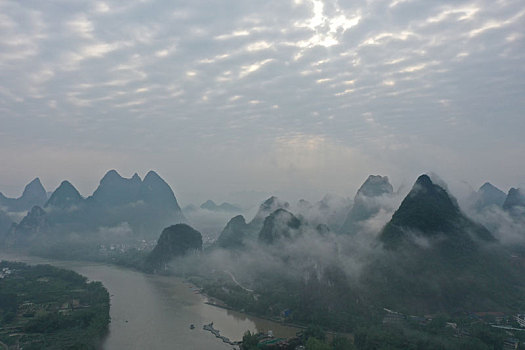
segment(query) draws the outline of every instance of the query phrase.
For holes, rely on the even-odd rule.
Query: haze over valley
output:
[[[155,171],[149,171],[143,180],[137,173],[130,178],[121,177],[115,170],[109,170],[91,196],[84,198],[68,180],[64,181],[49,196],[37,177],[28,184],[19,198],[0,197],[2,208],[1,244],[4,252],[58,259],[93,261],[118,265],[149,273],[182,276],[199,287],[202,292],[233,309],[298,325],[315,325],[343,333],[363,332],[362,326],[388,322],[384,310],[432,322],[434,315],[444,315],[451,320],[461,319],[473,313],[489,310],[508,316],[505,322],[514,322],[512,317],[523,308],[523,272],[525,257],[525,193],[519,188],[512,188],[506,193],[487,182],[478,189],[456,198],[436,174],[419,176],[409,191],[394,187],[387,176],[369,175],[352,199],[327,195],[312,203],[303,199],[293,204],[272,195],[260,204],[255,214],[249,215],[242,207],[227,203],[217,204],[209,200],[198,206],[185,206],[186,216],[170,187]],[[457,341],[442,334],[433,334],[428,342],[436,346],[461,347],[465,340]],[[424,326],[417,334],[407,335],[407,341],[421,341],[427,331]],[[194,228],[200,225],[209,229],[204,235]]]
[[[33,1],[0,0],[0,349],[131,349],[135,348],[337,350],[424,349],[525,349],[525,115],[525,4],[519,0],[321,0],[163,1],[151,0]]]

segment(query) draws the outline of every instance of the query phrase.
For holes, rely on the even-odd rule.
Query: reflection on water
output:
[[[176,277],[148,275],[135,271],[114,266],[96,263],[55,261],[33,257],[21,257],[0,253],[0,259],[26,262],[31,264],[46,263],[73,270],[93,280],[102,282],[111,295],[111,321],[109,334],[104,344],[104,348],[109,350],[118,349],[231,349],[232,346],[221,342],[210,333],[202,329],[202,325],[213,322],[216,329],[220,330],[221,334],[233,340],[240,340],[245,330],[266,332],[271,329],[276,336],[289,337],[294,336],[297,329],[247,315],[205,304],[205,297],[195,293],[193,286]],[[190,324],[195,324],[195,329],[190,329]]]

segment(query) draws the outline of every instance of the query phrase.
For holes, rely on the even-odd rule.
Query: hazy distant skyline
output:
[[[412,184],[419,174],[433,170],[446,180],[467,181],[476,189],[487,179],[502,189],[525,184],[525,29],[525,3],[521,0],[422,1],[412,0],[325,1],[318,0],[230,1],[55,1],[0,1],[0,191],[12,196],[19,195],[25,184],[38,175],[49,192],[67,178],[85,195],[91,194],[106,171],[115,168],[125,177],[155,169],[172,187],[182,205],[210,198],[220,201],[237,191],[257,191],[318,200],[325,192],[351,196],[369,174],[388,175],[395,187]]]

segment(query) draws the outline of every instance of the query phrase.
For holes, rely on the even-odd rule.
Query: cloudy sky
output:
[[[184,205],[206,199],[230,199],[233,192],[252,190],[314,199],[328,192],[351,196],[369,173],[389,175],[394,185],[411,184],[420,173],[434,171],[446,179],[465,180],[477,187],[488,179],[503,189],[525,183],[525,3],[521,0],[371,0],[349,1],[323,0],[217,0],[147,1],[0,0],[0,192],[18,196],[24,184],[38,175],[48,190],[53,190],[63,178],[71,180],[85,196],[91,193],[104,173],[113,167],[126,177],[155,168],[172,186]]]

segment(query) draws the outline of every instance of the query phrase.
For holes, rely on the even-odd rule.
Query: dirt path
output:
[[[239,287],[248,292],[252,293],[255,291],[250,289],[249,289],[243,286],[238,282],[233,274],[229,271],[225,270],[224,272],[228,274],[232,279],[234,283],[238,285]]]

